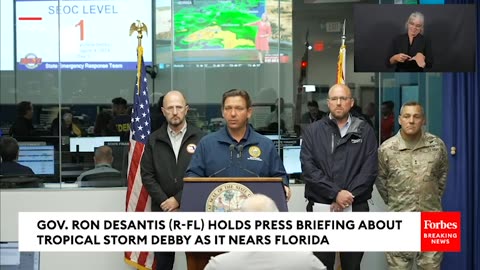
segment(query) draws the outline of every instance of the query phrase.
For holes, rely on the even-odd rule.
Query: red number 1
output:
[[[80,22],[75,25],[75,27],[78,26],[80,26],[80,40],[83,41],[84,39],[84,20],[82,20],[84,19],[80,20]]]

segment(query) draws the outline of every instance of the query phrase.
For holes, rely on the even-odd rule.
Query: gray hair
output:
[[[241,209],[242,212],[279,212],[279,211],[275,203],[272,199],[265,195],[261,194],[254,194],[246,199],[243,203]]]
[[[412,13],[411,13],[407,20],[405,24],[405,30],[408,31],[408,26],[409,22],[417,18],[421,20],[422,22],[422,26],[420,32],[423,36],[424,30],[424,15],[420,12],[416,11]]]
[[[425,118],[424,110],[422,105],[416,101],[411,101],[404,103],[401,107],[400,112],[400,116],[402,115],[405,107],[410,106],[416,106],[420,107],[421,113],[423,118],[424,116]]]

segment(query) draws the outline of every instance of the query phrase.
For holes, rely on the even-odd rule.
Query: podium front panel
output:
[[[207,212],[207,201],[212,200],[212,195],[215,195],[215,190],[227,183],[236,184],[240,184],[246,187],[254,194],[258,193],[263,194],[273,199],[277,206],[280,212],[284,212],[288,211],[283,184],[282,182],[276,182],[270,181],[266,182],[254,181],[251,182],[245,181],[238,183],[234,181],[226,181],[222,182],[218,181],[207,182],[209,181],[195,182],[185,181],[182,196],[180,209],[184,212]]]

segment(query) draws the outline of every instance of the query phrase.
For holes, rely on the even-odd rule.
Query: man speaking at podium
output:
[[[276,149],[272,141],[257,132],[249,125],[248,121],[252,114],[252,102],[248,93],[245,90],[233,89],[224,93],[222,99],[222,115],[226,122],[226,126],[215,132],[208,135],[201,139],[191,161],[186,173],[187,177],[283,177],[287,202],[291,194],[288,184],[288,176]]]

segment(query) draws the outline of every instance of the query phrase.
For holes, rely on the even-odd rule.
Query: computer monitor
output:
[[[287,173],[290,174],[299,174],[303,171],[301,169],[300,154],[301,146],[284,146],[283,149],[283,163]]]
[[[36,175],[55,175],[55,151],[53,145],[37,145],[19,144],[19,152],[18,163],[27,167],[31,168]]]
[[[40,252],[19,252],[18,247],[18,242],[0,242],[0,270],[39,270],[40,266]]]
[[[20,146],[24,145],[39,146],[43,146],[48,144],[44,141],[22,141],[18,142],[19,147]]]
[[[274,134],[272,135],[264,135],[264,136],[273,141],[277,140],[277,141],[280,139],[280,135],[278,134]]]
[[[127,175],[128,161],[129,143],[127,142],[106,142],[105,145],[109,146],[112,150],[113,159],[112,168],[116,169],[121,172],[122,177]]]
[[[105,142],[120,142],[120,137],[118,136],[105,136],[101,137],[71,137],[70,140],[70,152],[76,153],[77,152],[94,152],[95,148],[101,146],[105,145]]]

